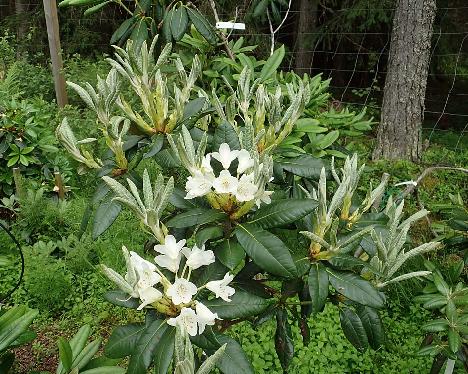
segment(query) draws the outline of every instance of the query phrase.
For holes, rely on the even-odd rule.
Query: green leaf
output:
[[[238,136],[233,126],[227,121],[223,121],[220,125],[217,126],[214,133],[212,149],[213,151],[217,151],[222,143],[227,143],[232,151],[234,149],[236,150],[240,149],[240,145],[239,141]]]
[[[170,25],[171,29],[172,37],[177,41],[181,40],[189,24],[189,20],[185,6],[181,5],[173,11],[172,17]]]
[[[262,18],[265,16],[267,9],[268,6],[270,2],[270,0],[260,0],[256,5],[253,10],[252,16],[255,18]]]
[[[129,295],[124,292],[119,290],[114,290],[116,291],[109,291],[104,294],[104,298],[109,302],[115,305],[129,308],[136,309],[140,304],[139,300],[132,298],[129,299]]]
[[[59,354],[60,360],[66,372],[70,371],[73,359],[73,356],[71,348],[69,343],[64,338],[60,337],[59,336],[58,342]]]
[[[329,283],[328,274],[324,266],[320,263],[313,263],[309,271],[307,282],[310,296],[312,311],[315,314],[319,312],[323,309],[326,300],[328,296],[328,285]]]
[[[239,343],[230,337],[220,334],[213,335],[209,339],[204,335],[193,338],[194,343],[211,355],[222,345],[227,344],[224,353],[216,363],[216,365],[223,374],[254,374],[254,370],[250,362]]]
[[[148,30],[147,25],[144,19],[141,19],[136,25],[132,32],[130,36],[130,39],[134,41],[135,48],[138,50],[140,49],[144,41],[146,41],[148,37]]]
[[[171,27],[172,19],[174,12],[174,8],[171,8],[164,16],[163,21],[162,30],[162,35],[166,43],[171,43],[172,41],[172,34]]]
[[[188,102],[184,108],[183,121],[188,119],[193,116],[197,115],[203,108],[207,101],[205,97],[200,97],[195,99]]]
[[[151,144],[148,145],[149,150],[144,154],[143,155],[143,159],[149,158],[154,156],[162,149],[164,141],[164,135],[162,134],[157,134],[151,138]]]
[[[187,8],[187,13],[190,19],[194,26],[201,35],[212,45],[216,45],[218,41],[218,38],[215,31],[213,27],[209,22],[197,9]]]
[[[120,41],[124,36],[129,34],[132,28],[137,21],[137,17],[132,17],[122,22],[121,24],[113,34],[110,41],[110,44],[114,44]]]
[[[356,311],[359,317],[366,332],[367,338],[370,345],[374,350],[378,349],[383,345],[384,341],[384,335],[383,326],[380,318],[376,310],[372,308],[365,306],[359,306]]]
[[[229,269],[234,270],[241,262],[245,257],[245,252],[241,245],[237,241],[233,239],[228,239],[224,241],[213,250],[215,254],[219,261]]]
[[[286,199],[282,200],[275,200],[270,204],[264,206],[255,212],[252,218],[248,223],[253,223],[264,229],[283,226],[297,221],[309,214],[317,207],[318,203],[316,200],[308,199]]]
[[[168,326],[165,321],[160,320],[156,320],[144,329],[134,347],[134,350],[129,361],[127,374],[139,374],[146,373],[146,370],[150,365],[156,348]]]
[[[98,4],[88,9],[84,12],[84,16],[87,16],[97,12],[101,9],[106,5],[109,3],[113,2],[113,0],[109,0]]]
[[[210,226],[202,229],[197,232],[196,237],[195,236],[197,246],[200,247],[210,240],[218,239],[222,237],[223,237],[223,229],[219,226]]]
[[[449,326],[448,322],[445,318],[441,318],[439,319],[433,320],[423,325],[422,328],[424,331],[431,332],[440,332],[445,331],[447,330]]]
[[[237,290],[232,297],[230,303],[219,298],[205,301],[203,302],[212,312],[217,313],[220,318],[225,319],[245,318],[256,315],[262,312],[271,304],[271,300],[262,298],[240,290]]]
[[[167,226],[177,228],[193,227],[204,224],[223,220],[226,218],[226,214],[218,210],[200,208],[196,208],[180,214],[174,217],[167,222]]]
[[[283,242],[276,236],[254,225],[247,224],[239,225],[235,228],[235,233],[238,241],[252,260],[259,266],[272,274],[292,278],[297,275],[297,268],[289,250]]]
[[[328,268],[329,278],[330,282],[337,292],[343,295],[349,299],[361,304],[376,308],[382,308],[384,305],[384,298],[368,281],[353,273],[334,271]]]
[[[126,325],[117,327],[113,331],[111,335],[105,348],[105,355],[110,358],[122,358],[128,356],[132,354],[135,348],[136,344],[140,337],[143,332],[146,328],[145,324],[137,323],[133,323]]]
[[[297,120],[295,124],[295,130],[301,132],[320,133],[328,131],[328,129],[324,127],[319,126],[320,122],[316,119],[312,118],[302,118],[298,120]]]
[[[283,169],[301,177],[318,179],[320,176],[321,170],[324,166],[327,170],[328,165],[322,159],[316,158],[310,155],[302,155],[295,158],[285,158],[277,160],[277,164],[281,166]]]
[[[125,374],[126,370],[123,368],[115,366],[106,366],[104,367],[100,367],[87,370],[78,372],[81,374]]]
[[[113,223],[121,212],[121,205],[116,201],[111,201],[100,204],[96,211],[94,218],[93,225],[93,230],[92,234],[94,240],[98,237],[108,229]]]
[[[174,345],[176,329],[169,325],[166,330],[163,334],[155,350],[153,355],[154,371],[155,374],[167,374],[169,367],[171,363],[174,351]]]
[[[325,149],[329,147],[337,140],[339,136],[339,132],[338,130],[334,130],[325,135],[317,144],[317,148],[318,147],[321,149]]]
[[[265,63],[260,73],[259,79],[263,82],[275,74],[283,59],[285,55],[285,49],[283,44],[281,47],[274,51],[274,52],[268,59]]]
[[[360,351],[364,351],[368,346],[368,341],[365,329],[360,318],[352,309],[348,308],[343,308],[340,312],[340,320],[343,331],[346,337],[351,343],[354,347]]]
[[[453,328],[449,328],[448,333],[448,344],[450,349],[453,353],[457,353],[460,348],[461,344],[461,340],[460,336],[457,331]]]
[[[284,372],[286,372],[291,362],[294,355],[294,342],[290,326],[288,322],[288,318],[287,311],[283,309],[279,309],[276,314],[276,321],[277,323],[275,335],[275,346],[276,352]]]

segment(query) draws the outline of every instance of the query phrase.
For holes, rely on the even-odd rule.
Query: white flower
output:
[[[230,167],[231,163],[237,156],[239,152],[239,151],[235,150],[231,151],[230,146],[226,143],[222,143],[219,148],[219,152],[214,152],[211,154],[213,158],[219,161],[222,165],[224,169],[228,169]]]
[[[211,154],[207,154],[202,160],[200,171],[204,174],[211,173],[213,172],[213,170],[211,166]]]
[[[137,310],[141,310],[146,306],[155,302],[161,298],[163,296],[161,292],[156,289],[152,287],[147,287],[149,288],[141,289],[139,291],[139,296],[142,302],[142,303],[137,309]]]
[[[251,157],[248,151],[244,149],[243,149],[238,152],[238,162],[237,173],[240,174],[247,170],[248,169],[254,166],[254,161]]]
[[[256,203],[257,207],[260,207],[261,203],[270,204],[271,202],[271,197],[270,197],[273,193],[273,191],[265,191],[257,198]]]
[[[218,193],[232,193],[236,191],[238,184],[238,179],[235,177],[231,176],[230,172],[227,170],[222,170],[220,173],[219,177],[214,180],[213,182],[213,186]]]
[[[143,259],[135,252],[131,251],[130,254],[130,262],[136,275],[137,275],[138,280],[136,284],[136,289],[143,289],[154,286],[156,284],[161,281],[161,277],[156,271],[156,266],[152,263]],[[128,272],[126,277],[128,278]]]
[[[206,288],[215,293],[217,298],[221,298],[226,301],[230,302],[231,300],[228,298],[235,293],[235,289],[227,285],[233,280],[234,276],[227,272],[222,280],[215,281],[211,281],[206,284]]]
[[[214,262],[215,262],[215,257],[213,251],[209,250],[205,251],[205,247],[203,244],[201,248],[195,245],[192,249],[186,248],[185,247],[182,251],[187,259],[186,263],[192,270],[197,269],[202,266],[206,266]]]
[[[206,324],[207,325],[211,326],[215,324],[215,319],[220,319],[217,314],[218,313],[213,313],[203,304],[199,302],[197,302],[196,307],[196,312],[198,319],[198,333],[201,334],[204,332],[205,328]]]
[[[154,248],[155,251],[174,259],[178,257],[186,242],[185,238],[177,242],[176,238],[172,235],[167,235],[164,240],[164,244],[160,245],[155,245]]]
[[[177,273],[179,269],[181,259],[182,255],[178,255],[178,257],[174,259],[166,255],[159,255],[154,258],[155,263],[159,266],[163,268],[165,268],[174,273]]]
[[[173,284],[167,288],[166,294],[171,298],[173,303],[176,305],[189,303],[192,299],[192,298],[197,292],[197,286],[183,278],[177,278]]]
[[[173,235],[166,236],[164,244],[154,246],[154,250],[162,254],[155,257],[154,261],[158,265],[171,271],[175,273],[178,271],[180,263],[181,257],[181,251],[184,247],[186,240],[184,239],[178,242]]]
[[[254,199],[255,195],[259,188],[253,183],[253,178],[254,176],[252,172],[251,174],[244,174],[240,179],[237,188],[235,192],[236,199],[240,202],[250,201]]]
[[[167,320],[167,324],[173,326],[179,326],[183,330],[187,332],[191,336],[197,335],[197,325],[198,319],[196,314],[193,309],[184,307],[176,318],[171,318]]]
[[[213,185],[214,175],[210,173],[203,174],[199,171],[197,171],[194,176],[189,176],[187,180],[185,188],[187,192],[185,199],[192,199],[196,197],[204,196],[210,192]]]

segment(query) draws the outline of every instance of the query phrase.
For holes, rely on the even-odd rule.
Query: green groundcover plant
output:
[[[102,137],[78,140],[65,119],[57,129],[57,136],[80,166],[79,173],[93,173],[101,180],[88,210],[88,218],[95,204],[93,231],[95,238],[109,228],[124,206],[131,210],[148,238],[145,256],[123,246],[122,251],[127,270],[123,275],[102,263],[101,270],[118,288],[106,294],[106,300],[145,313],[145,321],[116,327],[104,350],[107,357],[115,359],[128,357],[128,373],[144,373],[152,365],[155,372],[166,373],[171,367],[177,372],[207,371],[214,363],[222,373],[252,373],[253,368],[238,342],[224,333],[233,325],[246,320],[257,323],[272,320],[276,323],[275,348],[282,367],[286,372],[294,356],[294,342],[290,327],[299,326],[305,345],[310,335],[308,320],[330,302],[339,306],[341,326],[346,337],[360,351],[381,348],[386,338],[378,311],[386,307],[385,291],[389,284],[432,274],[427,270],[404,272],[402,267],[411,258],[436,249],[439,242],[424,243],[413,248],[408,236],[411,225],[429,213],[424,209],[404,219],[404,201],[382,200],[387,183],[382,182],[361,198],[356,193],[365,165],[359,166],[357,156],[347,157],[340,168],[305,151],[292,154],[285,146],[314,95],[316,85],[306,77],[295,76],[288,83],[276,71],[276,56],[261,68],[274,71],[265,80],[247,65],[232,81],[224,80],[225,87],[208,92],[200,87],[201,62],[195,55],[188,73],[177,54],[170,55],[170,45],[163,47],[158,59],[153,58],[157,39],[149,46],[144,41],[140,48],[130,40],[125,49],[117,47],[115,59],[108,59],[112,69],[105,79],[98,78],[97,88],[68,83],[96,114]],[[161,168],[157,170],[137,168],[143,159],[154,159]],[[311,140],[304,131],[297,142],[296,149],[306,149]],[[192,344],[197,348],[193,357]]]

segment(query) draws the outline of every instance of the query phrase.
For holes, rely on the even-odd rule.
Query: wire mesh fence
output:
[[[299,33],[295,29],[300,10],[280,8],[282,16],[288,14],[275,36],[275,43],[284,43],[287,50],[282,69],[297,69],[295,62],[299,54],[309,54],[310,65],[300,70],[314,75],[321,73],[324,78],[331,78],[330,88],[336,101],[359,110],[368,107],[368,112],[378,118],[382,101],[391,36],[391,19],[394,7],[375,7],[351,8],[355,12],[379,12],[387,15],[390,20],[385,26],[367,25],[357,25],[354,30],[340,29],[339,24],[324,22],[329,10],[319,7],[315,16],[318,26],[310,31]],[[442,143],[453,150],[466,150],[468,146],[468,43],[468,18],[466,14],[468,7],[465,2],[453,0],[448,5],[438,7],[431,52],[431,62],[427,86],[423,129],[426,139]],[[59,9],[61,29],[62,47],[65,54],[100,55],[111,52],[109,41],[113,32],[127,16],[118,6],[110,6],[91,16],[85,17],[81,8]],[[0,4],[0,24],[18,32],[23,32],[24,48],[30,51],[47,54],[47,38],[41,0],[29,0],[22,3],[27,16],[15,16],[15,1]],[[246,31],[236,30],[229,35],[230,40],[243,36],[249,44],[259,45],[258,52],[266,57],[270,49],[271,33],[267,23],[254,20],[242,6],[226,13],[221,5],[218,10],[220,19],[246,23]],[[333,21],[349,13],[350,8],[333,8]],[[309,40],[309,48],[298,51],[296,46],[301,37]],[[210,8],[202,1],[201,7],[208,12]],[[18,28],[19,20],[22,26]]]

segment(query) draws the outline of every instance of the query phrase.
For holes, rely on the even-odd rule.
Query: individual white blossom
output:
[[[184,247],[186,240],[184,239],[178,242],[173,235],[166,236],[164,244],[154,246],[155,251],[162,254],[155,257],[154,262],[159,266],[167,269],[175,273],[178,271],[180,263],[181,257],[181,251]]]
[[[271,202],[271,196],[273,193],[273,191],[263,191],[262,195],[261,195],[257,198],[256,203],[257,207],[260,207],[261,203],[270,204]]]
[[[193,309],[184,307],[180,313],[177,317],[168,319],[167,324],[174,326],[179,326],[182,330],[187,332],[191,336],[196,336],[198,329],[197,325],[198,321],[198,317]]]
[[[254,161],[251,157],[248,151],[244,149],[243,149],[238,152],[238,162],[237,173],[240,174],[244,173],[247,170],[253,167],[254,165]]]
[[[213,173],[213,170],[211,164],[211,154],[207,154],[202,160],[201,166],[200,170],[202,174],[209,174]]]
[[[139,297],[142,302],[142,304],[138,306],[137,310],[141,310],[148,305],[153,303],[157,301],[162,298],[163,294],[158,290],[152,287],[150,287],[143,289],[139,290]]]
[[[197,292],[197,286],[189,281],[183,278],[177,278],[173,284],[167,288],[166,294],[171,298],[174,305],[187,304],[191,302],[193,297]]]
[[[213,292],[217,298],[221,298],[226,301],[229,302],[232,300],[228,298],[235,293],[235,289],[227,285],[234,279],[234,276],[227,272],[222,280],[215,281],[211,281],[206,284],[206,288]]]
[[[216,192],[221,193],[234,193],[236,190],[239,182],[237,178],[232,176],[228,170],[222,170],[219,176],[213,182],[213,188],[214,186]]]
[[[204,332],[206,325],[213,326],[215,323],[215,319],[220,319],[217,314],[218,313],[212,313],[205,305],[200,302],[196,302],[196,312],[198,320],[198,333],[201,334]]]
[[[233,160],[237,158],[239,151],[235,150],[231,151],[230,146],[226,143],[222,143],[219,148],[219,152],[214,152],[211,154],[213,158],[219,161],[222,165],[224,169],[228,169],[230,166]]]
[[[194,199],[192,198],[203,196],[210,192],[213,186],[213,182],[215,178],[212,173],[207,173],[203,174],[199,170],[193,176],[189,176],[187,180],[185,188],[187,192],[185,199]]]
[[[202,266],[206,266],[214,262],[215,262],[215,257],[213,251],[209,250],[205,250],[205,246],[203,244],[201,248],[197,247],[199,246],[194,245],[193,249],[185,248],[182,251],[186,258],[187,258],[186,265],[193,270],[200,268]]]
[[[253,183],[253,178],[254,176],[252,172],[251,174],[245,174],[240,178],[235,194],[236,198],[239,202],[243,202],[250,201],[255,199],[255,195],[258,191],[258,187]]]
[[[151,287],[160,282],[161,277],[156,271],[156,266],[152,263],[142,258],[135,252],[131,251],[130,254],[130,262],[137,277],[137,281],[136,286],[139,289],[145,289]]]

